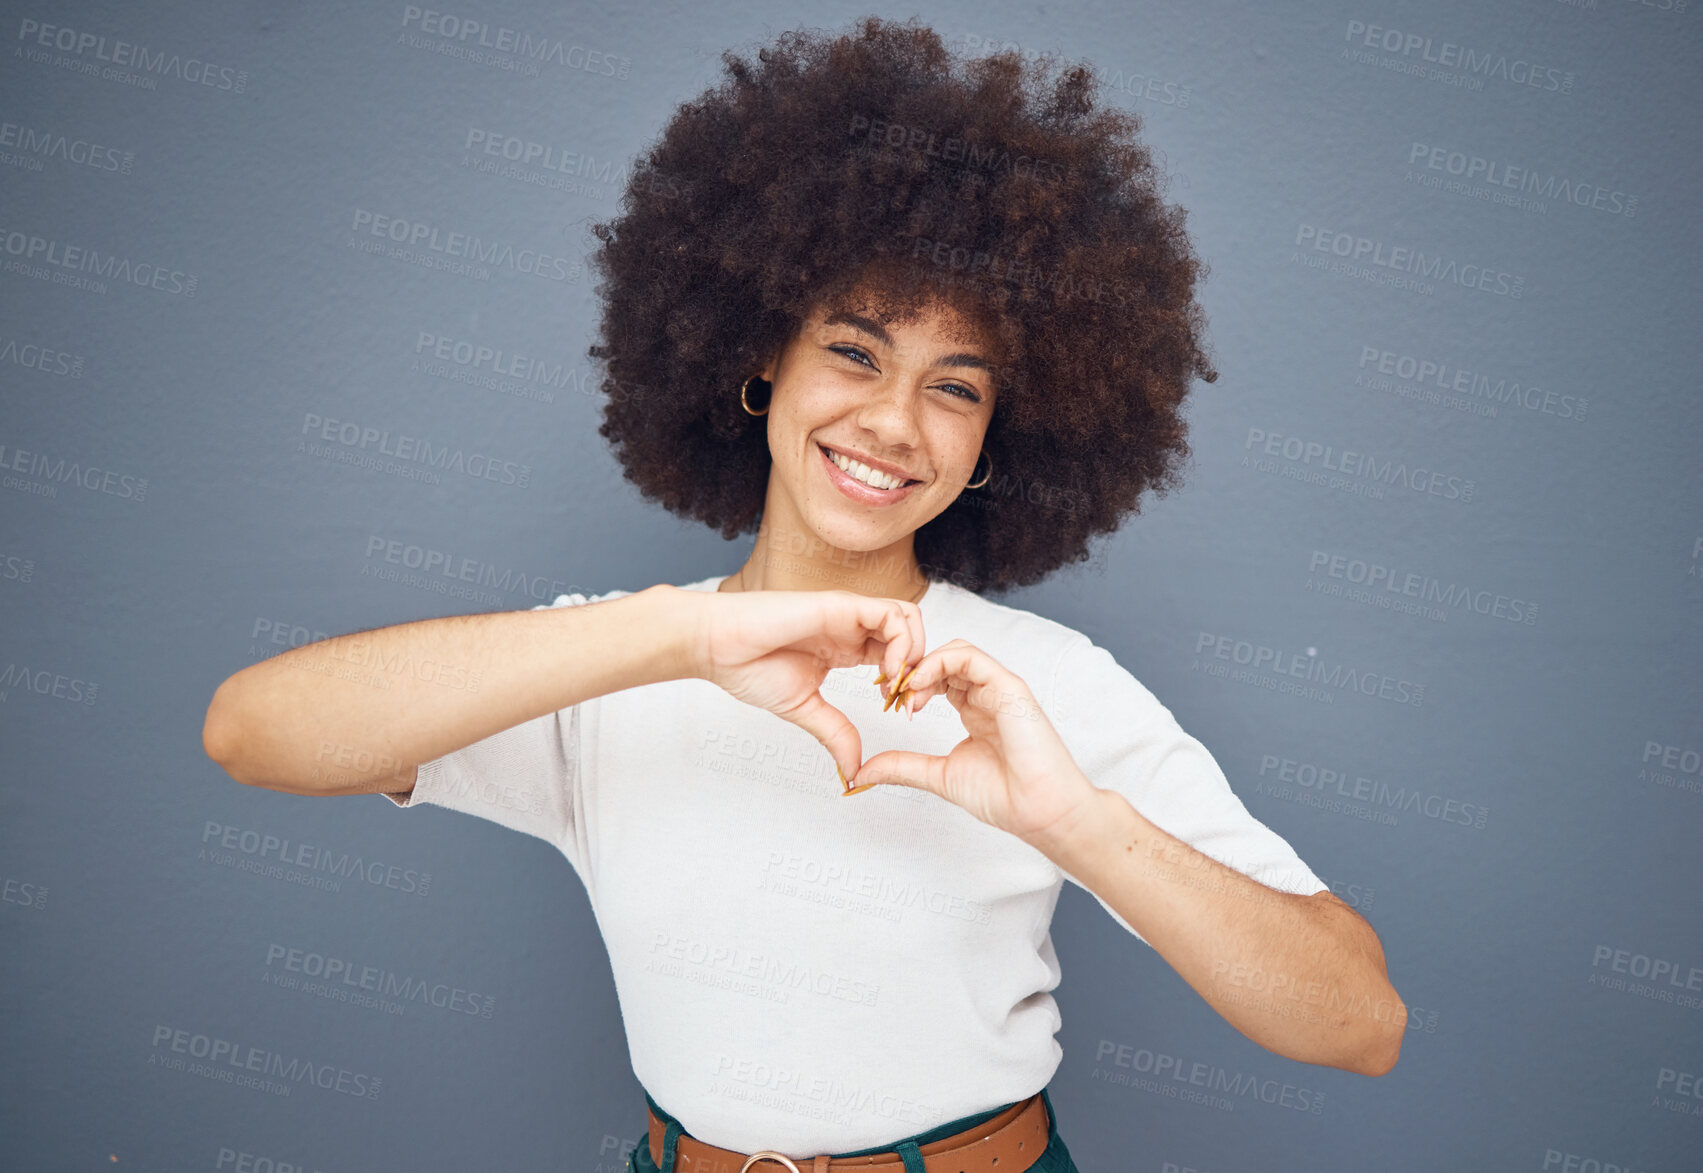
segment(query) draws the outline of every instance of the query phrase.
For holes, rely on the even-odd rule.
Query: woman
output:
[[[757,1167],[919,1173],[1074,1171],[1045,1090],[1059,1062],[1058,965],[1047,929],[1064,878],[1088,888],[1120,926],[1149,942],[1236,1027],[1279,1054],[1378,1075],[1396,1061],[1401,1023],[1364,1006],[1398,1006],[1375,934],[1237,800],[1210,754],[1108,653],[1068,627],[981,596],[1043,579],[1172,483],[1187,450],[1179,407],[1195,374],[1211,382],[1182,213],[1163,206],[1133,118],[1096,108],[1087,71],[1030,72],[1014,54],[955,62],[929,29],[868,19],[845,37],[787,33],[754,64],[727,54],[728,82],[680,109],[632,175],[622,215],[598,227],[607,405],[601,430],[641,493],[730,537],[758,530],[739,570],[680,586],[566,595],[527,611],[423,621],[313,644],[244,670],[222,685],[208,712],[207,750],[242,782],[303,794],[387,793],[398,805],[457,808],[556,843],[587,887],[609,954],[650,1131],[627,1159],[636,1173]],[[293,672],[318,658],[374,663],[430,658],[478,681],[477,691],[437,688],[410,673],[380,694],[342,676]],[[1237,976],[1253,965],[1334,996],[1303,1015],[1252,996]]]

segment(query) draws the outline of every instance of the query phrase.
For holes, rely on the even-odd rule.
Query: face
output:
[[[977,472],[978,459],[995,404],[994,354],[981,330],[939,302],[928,306],[911,322],[883,322],[856,304],[818,308],[782,352],[761,373],[773,386],[767,419],[771,464],[768,519],[788,518],[836,548],[868,552],[904,541],[951,504]],[[870,473],[847,462],[852,460],[894,475],[873,485],[859,482]]]

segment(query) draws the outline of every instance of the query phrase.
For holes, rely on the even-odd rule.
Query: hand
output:
[[[805,729],[828,749],[845,780],[855,775],[862,760],[861,739],[853,722],[821,696],[820,687],[830,669],[871,663],[880,664],[890,680],[926,646],[920,609],[915,603],[842,591],[770,591],[709,592],[702,601],[693,638],[692,675],[711,681],[741,701],[768,710]]]
[[[984,822],[1037,846],[1065,835],[1096,808],[1099,791],[1079,769],[1025,682],[975,645],[956,639],[924,655],[903,682],[897,705],[913,712],[935,696],[943,694],[958,712],[968,735],[944,757],[899,750],[882,751],[865,762],[855,777],[855,790],[871,784],[898,784],[928,790],[961,807]]]

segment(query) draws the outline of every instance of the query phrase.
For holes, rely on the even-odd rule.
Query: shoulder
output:
[[[998,603],[961,588],[952,587],[950,613],[963,616],[962,630],[945,634],[945,639],[958,634],[985,650],[1028,681],[1042,707],[1054,722],[1071,725],[1074,737],[1088,738],[1078,727],[1101,731],[1151,728],[1154,721],[1169,715],[1169,710],[1114,654],[1074,627],[1023,608]]]
[[[992,600],[949,583],[938,583],[929,589],[944,589],[938,612],[946,617],[945,630],[928,632],[930,647],[959,637],[978,647],[1026,680],[1044,707],[1051,707],[1053,698],[1049,694],[1060,677],[1062,667],[1084,661],[1084,666],[1073,670],[1080,676],[1084,672],[1098,676],[1107,666],[1096,658],[1090,666],[1083,659],[1095,646],[1086,635],[1071,626],[1025,608]],[[1105,661],[1116,667],[1109,654],[1102,651]]]
[[[994,601],[948,582],[938,582],[929,589],[941,591],[952,615],[960,624],[1004,641],[1017,642],[1058,652],[1075,643],[1086,641],[1086,637],[1072,627],[1027,609]]]
[[[590,595],[580,591],[573,591],[558,594],[552,601],[534,606],[533,610],[582,605],[610,600],[633,594],[633,590],[623,588]],[[714,592],[726,576],[719,574],[689,583],[675,584],[679,589]]]

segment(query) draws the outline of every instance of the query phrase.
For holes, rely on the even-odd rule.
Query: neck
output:
[[[875,597],[919,601],[930,587],[914,555],[914,534],[883,548],[870,551],[847,550],[829,545],[812,534],[793,542],[770,526],[766,514],[751,554],[741,568],[723,582],[721,591],[758,590],[844,590]]]

